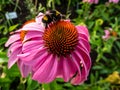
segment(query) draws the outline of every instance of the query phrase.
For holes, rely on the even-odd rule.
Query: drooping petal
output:
[[[22,30],[35,31],[37,31],[44,32],[44,28],[45,27],[41,26],[42,25],[35,22],[32,23],[30,23],[23,26],[24,27],[20,29]]]
[[[35,80],[36,80],[40,83],[46,83],[50,82],[55,79],[56,74],[57,70],[57,67],[58,61],[56,61],[54,56],[52,55],[48,56],[48,57],[45,61],[33,75],[32,79]]]
[[[68,81],[70,78],[70,70],[67,59],[66,60],[63,56],[63,77],[65,81],[65,82],[69,82]]]
[[[28,31],[24,38],[23,42],[24,42],[33,38],[39,37],[41,40],[43,33],[39,31]]]
[[[76,53],[76,58],[78,58],[82,61],[83,65],[84,69],[85,67],[86,73],[87,75],[89,71],[91,66],[91,60],[89,54],[89,52],[87,52],[84,50],[82,50],[84,49],[78,46],[77,46],[76,50],[77,49],[75,53]]]
[[[15,51],[17,48],[22,47],[21,42],[19,40],[18,42],[14,42],[13,45],[12,43],[8,50],[8,54],[7,52],[8,57],[10,57],[11,53]]]
[[[69,81],[71,77],[74,76],[75,72],[76,74],[77,69],[70,57],[70,56],[65,57],[67,58],[63,57],[58,57],[57,61],[58,59],[58,67],[57,76],[55,77],[59,78],[63,78],[65,82],[66,81],[67,82],[69,78]],[[68,76],[66,75],[69,74]],[[67,73],[68,72],[70,73]]]
[[[9,58],[8,64],[8,68],[11,68],[13,65],[14,64],[18,61],[18,59],[17,55],[21,53],[21,49],[19,48],[18,48],[13,52],[12,52],[11,56]]]
[[[7,47],[11,44],[18,40],[20,40],[20,38],[19,34],[17,34],[10,36],[10,37],[6,43],[5,46]]]
[[[78,70],[79,71],[77,75],[75,75],[77,76],[72,79],[74,80],[71,80],[71,83],[76,84],[80,84],[84,82],[87,78],[91,65],[91,60],[87,52],[82,49],[83,48],[77,47],[75,52],[72,53],[72,57],[73,55],[72,59],[77,63],[75,64],[79,67]],[[81,61],[83,65],[82,66],[80,65],[81,63]]]
[[[27,65],[26,65],[20,60],[18,60],[17,64],[18,62],[18,66],[20,70],[22,77],[27,77],[28,75],[31,71],[31,67]]]
[[[72,53],[71,57],[72,56],[71,58],[76,66],[77,67],[77,71],[75,76],[71,79],[71,83],[75,85],[82,83],[81,82],[81,72],[80,63],[76,62],[80,60],[81,59],[77,58],[75,57],[75,53]],[[79,60],[78,60],[76,59],[80,59]],[[79,80],[79,81],[78,82],[78,80]]]
[[[72,60],[70,56],[68,56],[64,59],[63,64],[63,72],[64,80],[67,82],[75,76],[77,72],[77,68],[76,63],[75,65],[73,60]]]
[[[47,50],[42,48],[44,47],[42,47],[38,48],[38,49],[31,52],[25,53],[23,54],[19,54],[18,56],[25,64],[30,65],[34,65],[37,61],[37,59],[38,61],[40,56],[41,58],[43,54],[44,55],[46,51]],[[37,57],[39,58],[36,58]]]
[[[78,45],[78,46],[81,45],[86,49],[87,49],[88,52],[90,52],[90,45],[87,40],[83,39],[85,38],[80,38]]]
[[[41,47],[43,47],[43,41],[41,40],[42,41],[38,40],[40,41],[36,40],[33,41],[32,39],[31,41],[25,42],[22,48],[22,50],[25,54],[25,52],[30,52],[35,50]]]
[[[35,58],[36,63],[35,64],[33,68],[33,71],[36,71],[40,68],[38,67],[42,67],[41,66],[46,60],[49,56],[50,56],[48,52],[43,52],[45,53],[37,54],[40,56],[37,58]]]
[[[19,42],[15,42],[12,44],[11,45],[9,49],[12,51],[10,52],[14,52],[16,49],[17,48],[18,48],[22,46],[20,40]]]
[[[53,64],[54,63],[48,76],[46,80],[48,82],[49,82],[53,81],[56,77],[57,72],[58,68],[57,69],[58,65],[58,61],[56,60],[57,58],[57,56],[54,56],[52,60],[53,60]],[[51,61],[51,63],[52,63],[52,62]]]
[[[58,62],[58,69],[57,74],[57,78],[63,78],[63,59],[60,59],[60,57],[57,58]]]
[[[76,26],[78,33],[83,34],[85,34],[87,37],[89,41],[89,34],[88,30],[86,26]]]

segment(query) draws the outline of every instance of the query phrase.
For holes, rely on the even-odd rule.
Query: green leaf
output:
[[[2,30],[3,29],[6,27],[4,25],[0,25],[0,33]]]
[[[102,69],[102,67],[98,65],[94,66],[93,67],[94,70],[98,70]]]
[[[28,77],[27,84],[27,90],[35,90],[39,87],[39,83],[38,82],[31,79],[31,77]]]
[[[18,24],[15,25],[11,26],[10,25],[9,30],[10,32],[14,30],[18,27]]]
[[[4,37],[0,39],[0,45],[4,44],[7,40],[7,39],[8,38]]]
[[[61,86],[62,88],[62,86],[57,84],[55,79],[54,81],[48,84],[42,84],[42,86],[44,89],[45,90],[62,90]]]
[[[6,52],[0,52],[0,63],[3,63],[8,61],[7,54],[6,56]]]
[[[42,88],[44,88],[44,90],[51,90],[50,87],[50,85],[48,84],[42,84]]]
[[[20,73],[18,66],[16,64],[14,65],[9,69],[6,67],[4,70],[4,72],[8,75],[6,76],[13,78],[11,77],[15,77],[18,76],[16,77],[21,76]]]
[[[0,78],[0,84],[6,84],[11,82],[12,81],[8,78]]]
[[[47,5],[47,7],[51,7],[51,6],[54,1],[52,0],[48,0]]]

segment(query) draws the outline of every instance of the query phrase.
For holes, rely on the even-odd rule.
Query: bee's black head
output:
[[[54,22],[52,23],[56,23],[56,22],[61,20],[62,19],[62,15],[59,11],[55,10],[48,10],[50,11],[46,11],[45,15],[43,16],[42,21],[45,25],[46,28],[50,23]]]

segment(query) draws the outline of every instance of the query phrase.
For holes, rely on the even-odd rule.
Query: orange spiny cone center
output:
[[[54,54],[57,54],[59,56],[65,56],[71,53],[71,51],[73,51],[78,42],[78,33],[74,25],[71,23],[67,21],[59,21],[53,24],[48,25],[50,26],[45,30],[43,37],[44,42],[45,40],[45,47],[47,47],[50,52]]]
[[[25,36],[27,33],[27,31],[23,30],[20,32],[20,37],[21,41],[23,41]]]

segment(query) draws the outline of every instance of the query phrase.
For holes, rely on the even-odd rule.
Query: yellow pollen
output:
[[[47,18],[49,17],[45,16],[42,18],[47,21],[49,19]]]
[[[21,41],[23,41],[25,36],[27,33],[27,31],[23,30],[20,32],[20,37]]]
[[[44,42],[45,40],[45,47],[46,47],[49,49],[47,50],[54,54],[57,54],[59,56],[65,56],[71,53],[74,49],[78,42],[78,34],[77,30],[73,24],[67,21],[59,21],[50,25],[49,26],[45,31],[43,37]]]
[[[57,16],[61,13],[59,11],[56,11],[56,16]]]

